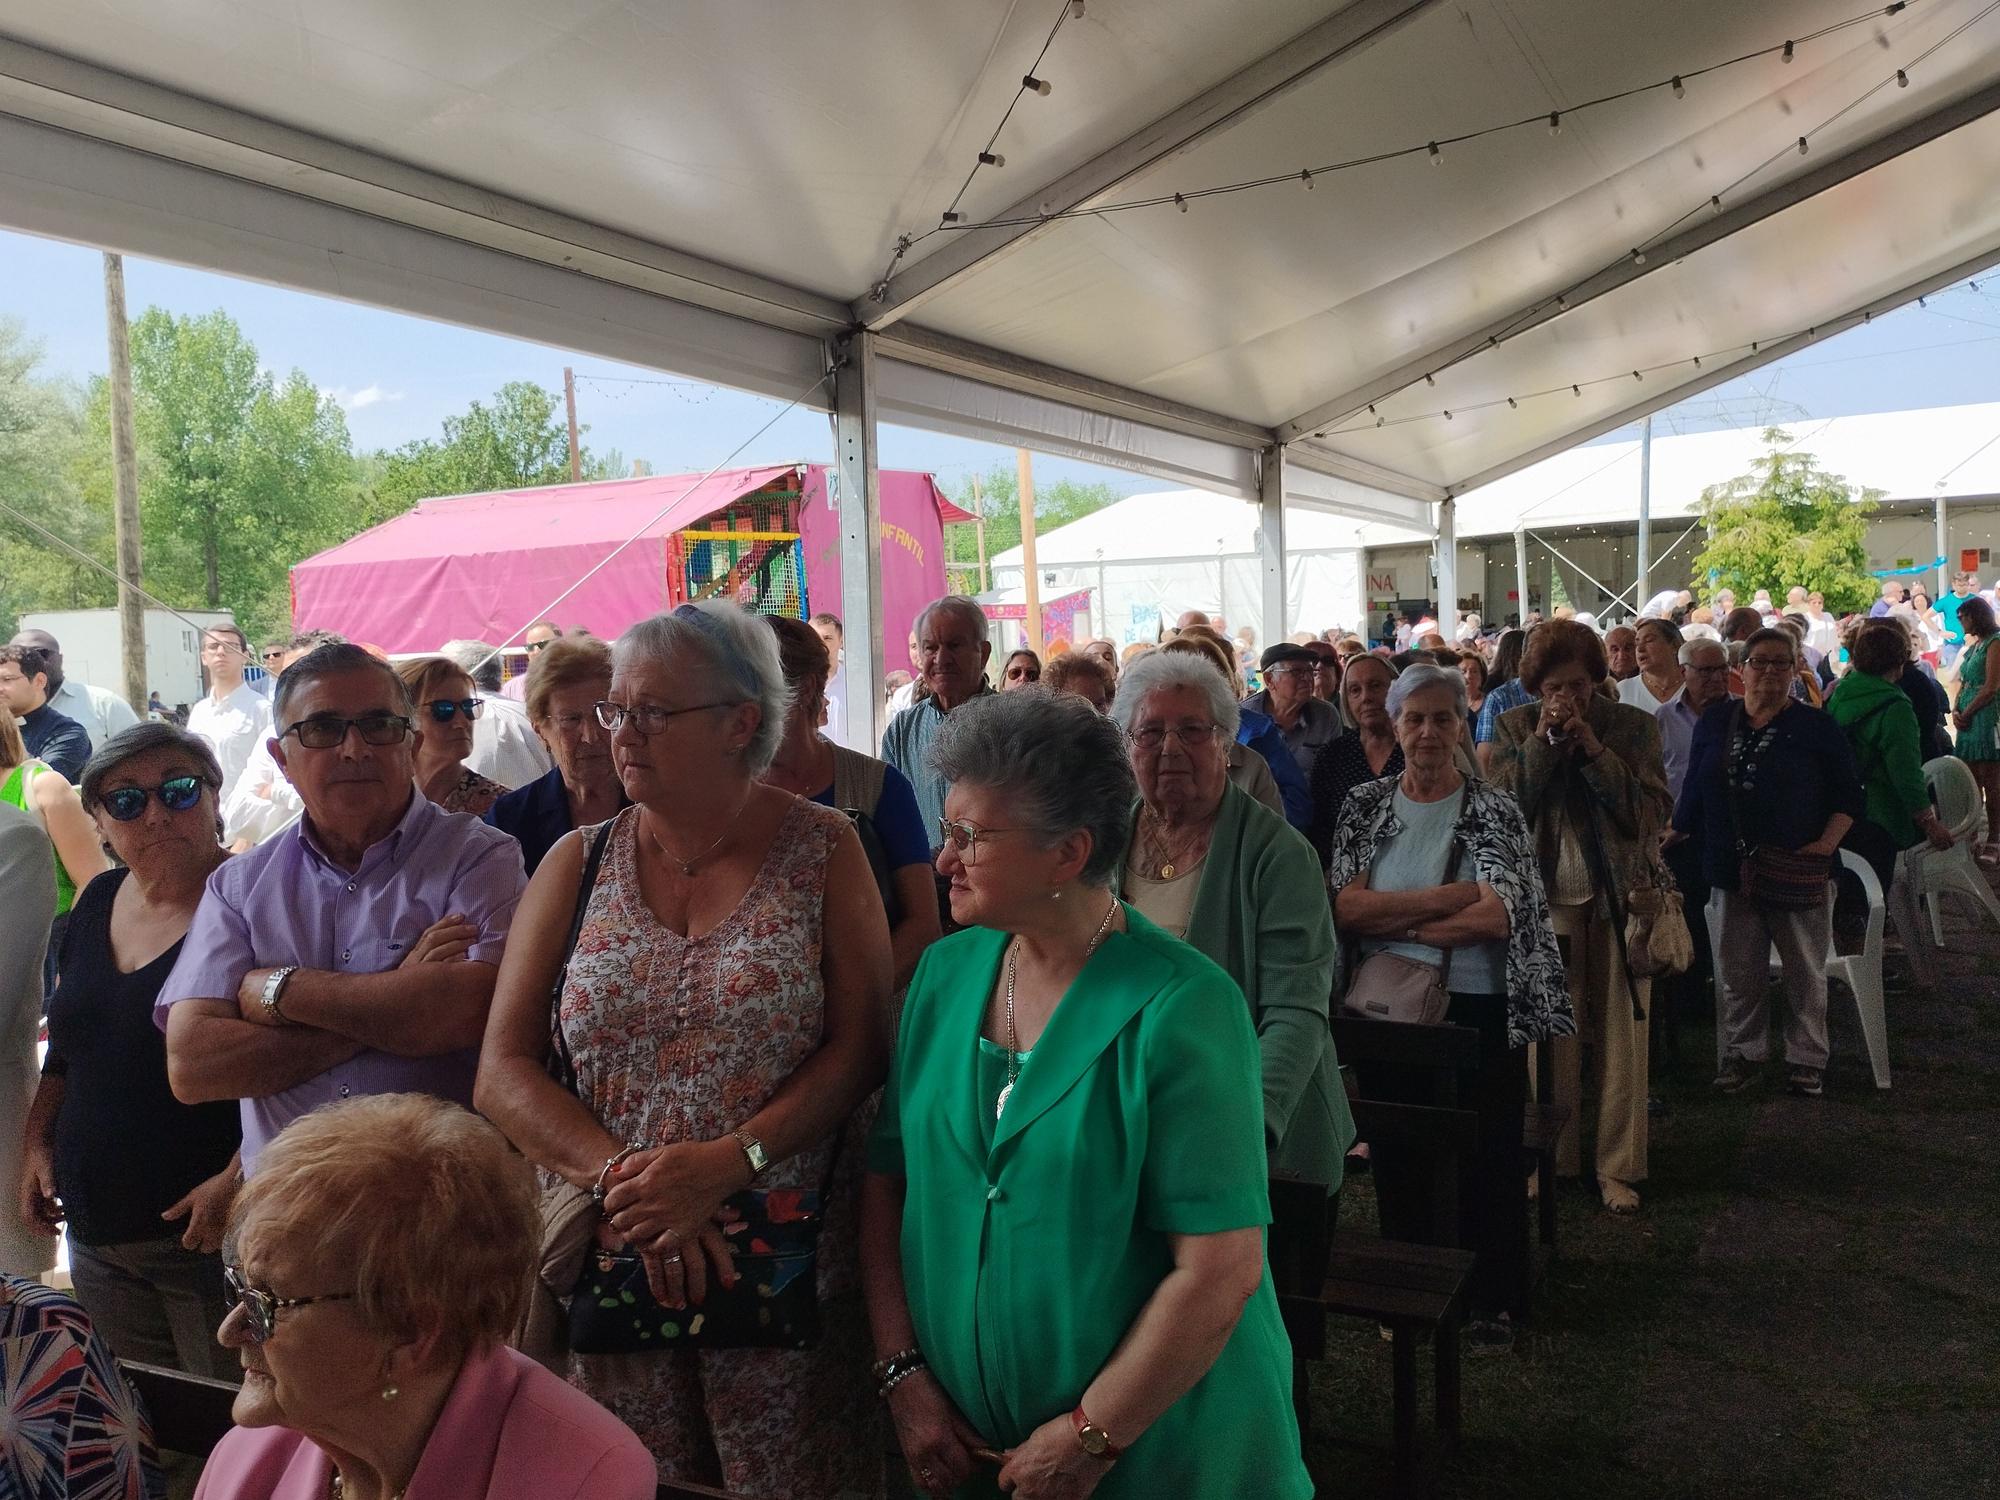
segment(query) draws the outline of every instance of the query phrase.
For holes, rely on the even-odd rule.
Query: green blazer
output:
[[[1864,781],[1867,818],[1888,833],[1899,849],[1922,843],[1924,835],[1915,822],[1916,815],[1930,807],[1929,790],[1922,769],[1921,737],[1914,707],[1898,683],[1852,670],[1842,677],[1826,707],[1847,738]]]
[[[1224,795],[1199,882],[1185,940],[1235,980],[1246,1000],[1258,1036],[1266,1145],[1272,1170],[1326,1183],[1336,1193],[1343,1181],[1344,1159],[1357,1133],[1341,1078],[1328,1018],[1337,952],[1331,903],[1321,866],[1310,844],[1283,819],[1232,785]],[[1122,862],[1113,882],[1122,886]]]
[[[1111,934],[1080,973],[1022,1065],[1006,1110],[997,1122],[980,1032],[1008,936],[979,927],[954,934],[926,950],[910,986],[893,1067],[869,1149],[870,1170],[906,1181],[900,1257],[910,1312],[931,1370],[975,1430],[1005,1448],[1073,1409],[1172,1266],[1169,1236],[1215,1233],[1269,1223],[1256,1043],[1244,1001],[1227,974],[1134,912],[1127,932]],[[1290,1405],[1291,1356],[1268,1271],[1210,1370],[1136,1441],[1096,1489],[1097,1500],[1306,1500],[1312,1493]],[[965,1493],[995,1494],[992,1471],[982,1471]]]

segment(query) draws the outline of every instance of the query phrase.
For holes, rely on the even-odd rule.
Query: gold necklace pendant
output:
[[[1176,866],[1170,861],[1160,867],[1159,878],[1163,880],[1172,880],[1176,874]]]

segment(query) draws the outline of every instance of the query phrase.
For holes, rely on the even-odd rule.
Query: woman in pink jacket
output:
[[[225,1256],[230,1293],[238,1300],[217,1336],[240,1355],[245,1380],[233,1410],[237,1426],[214,1451],[196,1494],[202,1500],[652,1500],[657,1474],[649,1452],[625,1425],[556,1376],[502,1344],[524,1295],[541,1231],[529,1168],[484,1121],[448,1102],[407,1093],[356,1099],[301,1118],[266,1149],[237,1201]]]

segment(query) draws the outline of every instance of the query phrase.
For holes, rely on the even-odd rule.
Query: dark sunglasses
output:
[[[545,649],[551,644],[553,640],[542,640],[544,641],[529,642],[525,644],[525,650],[530,653],[536,653]]]
[[[281,1309],[295,1308],[318,1303],[354,1299],[357,1294],[351,1292],[282,1299],[269,1291],[251,1285],[236,1266],[224,1266],[225,1285],[228,1296],[245,1310],[244,1332],[251,1343],[260,1344],[266,1342],[274,1331],[277,1313]]]
[[[432,719],[440,723],[448,723],[458,714],[462,713],[467,720],[475,720],[481,716],[484,699],[475,697],[462,700],[433,700],[424,705]]]
[[[267,662],[271,662],[281,660],[284,654],[284,648],[269,650],[262,653],[262,659]]]
[[[113,819],[122,822],[134,821],[143,814],[149,799],[156,796],[162,805],[172,812],[186,811],[196,806],[200,799],[203,782],[198,776],[186,775],[167,779],[154,789],[135,786],[118,787],[104,794],[102,804]]]

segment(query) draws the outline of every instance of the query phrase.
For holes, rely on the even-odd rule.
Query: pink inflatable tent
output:
[[[329,629],[393,652],[429,651],[454,638],[508,641],[543,613],[612,640],[630,623],[688,598],[690,568],[712,544],[686,538],[734,539],[748,513],[792,516],[799,541],[780,544],[803,558],[805,610],[841,613],[840,528],[824,465],[795,464],[718,472],[691,490],[698,475],[657,476],[428,499],[407,513],[300,563],[291,570],[294,628]],[[942,524],[972,518],[949,502],[927,472],[881,471],[884,617],[888,667],[907,667],[906,635],[919,607],[946,591]],[[600,569],[553,611],[547,606],[593,568]]]

